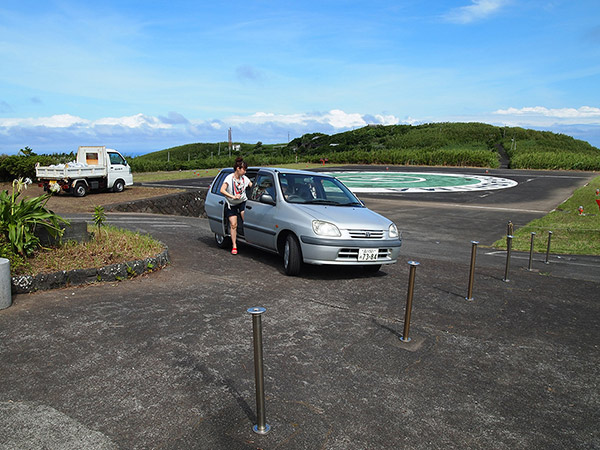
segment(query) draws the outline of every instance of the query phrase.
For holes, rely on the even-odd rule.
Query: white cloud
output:
[[[132,116],[121,117],[117,118],[104,118],[93,121],[92,126],[104,125],[115,126],[120,126],[130,128],[140,128],[144,127],[155,128],[164,128],[162,129],[174,128],[171,124],[164,122],[158,118],[145,115],[140,113]]]
[[[28,146],[39,152],[49,152],[70,150],[84,144],[108,145],[126,151],[147,152],[192,142],[214,142],[227,140],[226,131],[231,127],[235,141],[280,143],[307,133],[319,132],[331,134],[373,123],[388,125],[402,123],[415,123],[414,119],[401,120],[393,115],[363,115],[359,113],[350,113],[337,109],[322,113],[277,114],[266,112],[259,112],[249,115],[207,120],[189,120],[179,113],[171,111],[165,116],[156,117],[143,114],[120,117],[108,117],[91,120],[67,114],[35,118],[0,118],[0,152],[16,153],[18,149]]]
[[[535,107],[511,108],[496,110],[494,114],[510,116],[544,117],[557,119],[576,120],[591,120],[600,124],[600,108],[597,107],[583,106],[579,108],[548,108],[540,106]]]
[[[284,126],[304,126],[315,123],[329,126],[334,129],[346,129],[365,126],[369,123],[373,123],[373,120],[367,120],[367,118],[374,118],[375,123],[388,125],[393,124],[397,124],[401,122],[398,118],[392,115],[376,115],[372,116],[362,115],[358,113],[347,113],[341,110],[334,109],[326,113],[276,114],[272,113],[258,112],[249,116],[233,116],[223,120],[234,125],[250,124],[257,125],[269,123]]]
[[[88,126],[91,122],[91,121],[75,116],[68,114],[64,114],[60,115],[55,115],[47,117],[35,118],[0,118],[0,127],[5,127],[9,128],[14,127],[37,127],[60,128],[65,128],[79,125]]]
[[[471,0],[472,4],[467,6],[456,8],[447,13],[444,17],[447,21],[462,24],[467,24],[487,18],[500,10],[505,5],[510,1],[508,0]]]

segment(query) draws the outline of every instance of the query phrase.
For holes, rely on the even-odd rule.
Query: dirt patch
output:
[[[46,207],[58,214],[79,213],[88,213],[92,214],[96,206],[105,206],[110,204],[126,202],[156,197],[174,193],[183,192],[184,190],[169,188],[161,188],[138,186],[126,187],[123,192],[119,193],[108,192],[90,193],[84,197],[79,198],[68,194],[62,193],[58,195],[53,195],[49,200]],[[32,184],[28,188],[22,195],[25,197],[35,197],[44,194],[43,189],[36,184]],[[0,183],[0,190],[8,190],[9,194],[13,191],[11,183]]]

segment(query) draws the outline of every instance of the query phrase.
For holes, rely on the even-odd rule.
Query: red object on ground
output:
[[[596,201],[600,209],[600,199],[596,199]]]

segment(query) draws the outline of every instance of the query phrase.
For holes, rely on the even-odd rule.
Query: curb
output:
[[[11,280],[12,294],[18,294],[29,293],[41,290],[47,290],[77,285],[88,284],[107,281],[120,281],[153,271],[169,264],[170,260],[168,253],[168,248],[164,245],[164,250],[154,257],[150,257],[140,260],[114,264],[98,268],[78,269],[67,271],[61,271],[52,273],[40,274],[34,276],[28,275],[14,276]]]

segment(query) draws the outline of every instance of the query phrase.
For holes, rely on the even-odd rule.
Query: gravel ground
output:
[[[127,202],[180,192],[180,189],[139,186],[132,186],[127,188],[121,193],[105,192],[91,193],[82,198],[78,198],[71,195],[62,193],[58,195],[54,195],[48,202],[47,207],[58,214],[77,213],[93,213],[94,207],[100,205],[104,206],[115,203]],[[43,189],[36,184],[31,184],[25,192],[25,197],[33,197],[41,195],[44,193]],[[0,190],[7,190],[12,193],[11,183],[0,183]]]

